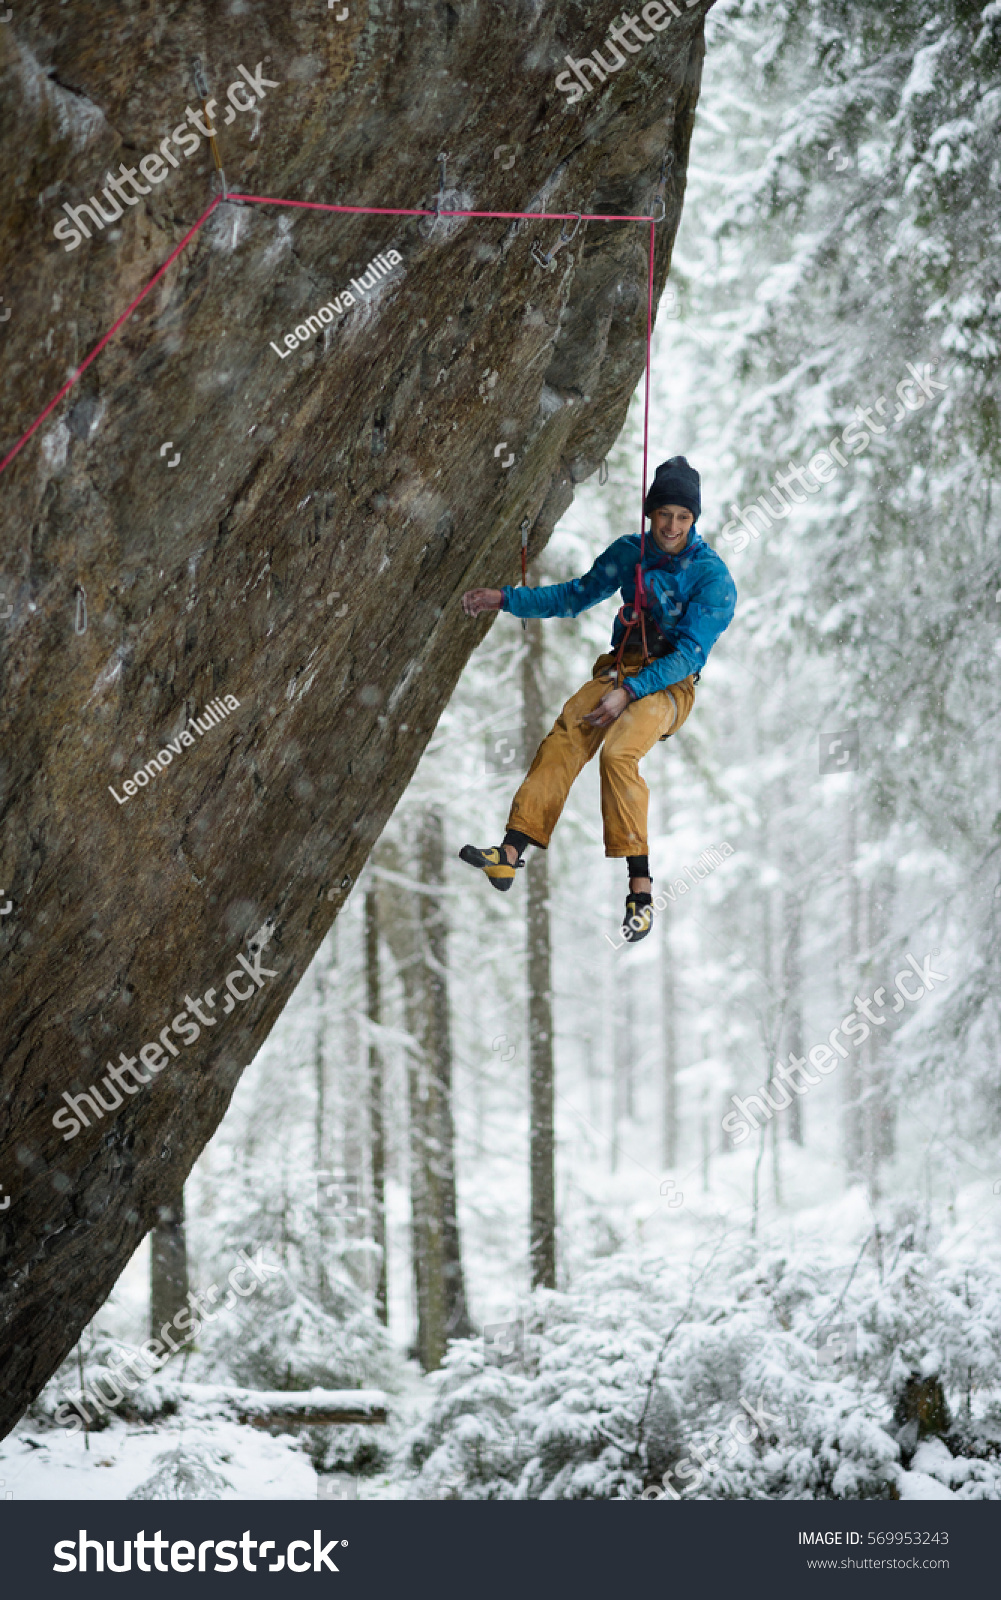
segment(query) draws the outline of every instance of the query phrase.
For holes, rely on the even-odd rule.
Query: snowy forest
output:
[[[1001,1500],[1001,1017],[1001,769],[998,353],[1001,318],[1001,4],[979,0],[718,0],[706,17],[706,56],[680,230],[654,333],[650,465],[682,453],[702,474],[701,535],[726,562],[738,591],[736,618],[711,653],[687,724],[644,760],[651,797],[652,935],[635,948],[621,938],[625,869],[603,855],[596,761],[579,778],[548,852],[533,850],[503,899],[457,859],[462,845],[500,840],[512,794],[559,709],[607,647],[616,601],[563,621],[495,620],[472,656],[410,784],[320,949],[185,1184],[61,1368],[0,1448],[0,1479],[20,1498],[550,1500]],[[582,575],[612,540],[638,531],[643,471],[641,388],[621,437],[527,570],[533,587]],[[79,1413],[70,1406],[179,1315],[195,1294],[201,1324],[153,1374]],[[352,1420],[326,1421],[307,1406],[320,1393],[358,1391]],[[263,1393],[279,1422],[248,1429],[239,1396]]]

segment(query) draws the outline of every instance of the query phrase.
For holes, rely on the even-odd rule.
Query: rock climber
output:
[[[629,882],[623,936],[634,943],[648,935],[654,916],[647,839],[648,790],[638,763],[657,741],[676,733],[692,711],[696,681],[712,647],[733,619],[737,593],[727,566],[695,531],[701,511],[701,477],[682,455],[659,465],[643,506],[651,524],[641,563],[641,537],[629,534],[610,545],[583,577],[545,587],[476,588],[463,594],[462,607],[468,617],[503,609],[519,618],[574,617],[620,590],[624,602],[613,628],[610,653],[599,655],[590,681],[568,700],[550,733],[545,737],[513,802],[502,845],[487,848],[465,845],[460,859],[482,870],[496,890],[510,890],[529,843],[546,850],[575,778],[599,749],[605,857],[627,859]],[[637,571],[641,566],[641,607],[637,611]]]

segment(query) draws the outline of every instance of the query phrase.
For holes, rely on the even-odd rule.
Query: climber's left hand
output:
[[[606,693],[593,711],[582,719],[583,723],[599,728],[607,727],[616,721],[631,703],[632,698],[625,689],[620,687]]]

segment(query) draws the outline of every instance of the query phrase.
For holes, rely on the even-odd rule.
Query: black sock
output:
[[[510,845],[515,848],[519,859],[521,859],[528,845],[534,842],[527,836],[515,830],[508,829],[503,840],[503,846]]]
[[[648,855],[627,856],[627,865],[630,878],[650,878]]]

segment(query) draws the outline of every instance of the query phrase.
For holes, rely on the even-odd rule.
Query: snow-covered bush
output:
[[[225,1498],[233,1487],[221,1468],[231,1457],[210,1446],[199,1444],[188,1444],[163,1453],[155,1459],[155,1472],[127,1496],[129,1500],[217,1500]]]
[[[385,1330],[372,1313],[367,1295],[355,1280],[343,1256],[354,1247],[325,1234],[324,1220],[315,1207],[315,1182],[290,1193],[287,1188],[261,1186],[250,1196],[244,1190],[227,1197],[220,1209],[212,1257],[203,1270],[221,1283],[242,1248],[263,1246],[268,1260],[281,1262],[282,1272],[215,1322],[204,1327],[198,1339],[204,1358],[203,1372],[211,1379],[262,1389],[399,1387],[402,1365]]]
[[[996,1383],[1001,1340],[994,1310],[1001,1280],[989,1267],[959,1274],[903,1245],[874,1259],[872,1243],[856,1266],[812,1253],[733,1247],[719,1251],[693,1284],[682,1283],[668,1268],[623,1255],[602,1263],[566,1293],[538,1292],[526,1322],[523,1371],[488,1365],[480,1341],[457,1342],[434,1381],[434,1406],[405,1442],[402,1459],[416,1497],[479,1499],[632,1498],[666,1480],[669,1493],[721,1499],[875,1499],[896,1496],[902,1473],[893,1392],[910,1372],[936,1371],[956,1407],[972,1415],[972,1397]],[[950,1467],[966,1498],[1001,1498],[993,1464]]]

